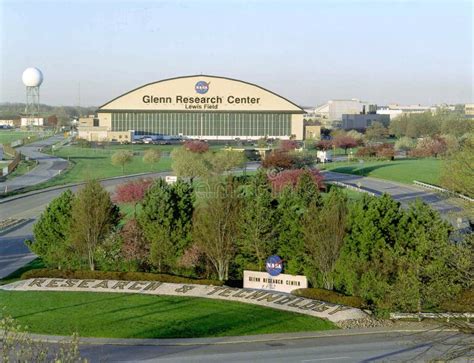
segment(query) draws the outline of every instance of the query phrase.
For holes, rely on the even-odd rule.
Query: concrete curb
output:
[[[366,328],[362,329],[342,330],[333,330],[314,332],[287,333],[254,335],[211,338],[194,338],[172,339],[131,339],[109,338],[80,338],[80,344],[87,345],[104,345],[127,346],[196,346],[223,345],[271,342],[280,341],[342,337],[375,335],[382,334],[410,334],[432,332],[457,332],[457,329],[435,329],[417,328],[409,329]],[[31,334],[32,340],[53,343],[58,343],[72,338],[68,336],[57,336],[49,335]]]
[[[7,227],[2,230],[0,230],[0,236],[4,236],[3,235],[8,233],[17,228],[19,228],[24,225],[32,221],[32,219],[27,218],[18,222]]]

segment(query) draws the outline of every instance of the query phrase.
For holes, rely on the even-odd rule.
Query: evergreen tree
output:
[[[285,273],[298,274],[303,272],[304,260],[304,247],[300,222],[305,210],[300,197],[291,187],[287,186],[279,193],[278,198],[277,216],[279,223],[277,224],[278,230],[278,254],[284,261]]]
[[[256,269],[263,272],[266,258],[275,252],[275,241],[277,237],[276,202],[272,195],[271,189],[266,174],[261,170],[251,181],[245,196],[240,225],[239,254],[236,258],[243,269]]]
[[[398,228],[400,234],[394,247],[394,260],[398,274],[390,294],[393,305],[404,310],[419,311],[424,307],[436,307],[443,300],[453,296],[460,292],[463,277],[461,271],[460,266],[456,266],[459,247],[453,244],[449,239],[452,228],[446,221],[442,220],[439,214],[421,201],[416,201],[405,211]]]
[[[147,192],[143,200],[141,210],[138,217],[138,221],[143,229],[145,237],[150,243],[150,262],[161,272],[172,270],[176,265],[177,259],[188,245],[190,241],[190,235],[194,198],[194,194],[191,185],[181,180],[170,186],[162,179],[158,179]]]
[[[74,199],[74,194],[68,189],[58,197],[52,200],[33,227],[34,240],[26,242],[31,251],[40,256],[47,266],[61,268],[67,266],[71,259],[72,252],[68,238],[71,224],[71,210]]]
[[[336,266],[335,279],[335,284],[338,289],[348,294],[360,296],[369,301],[377,303],[382,301],[389,288],[388,278],[392,273],[392,250],[397,238],[398,225],[402,215],[399,203],[395,202],[388,194],[379,198],[367,196],[353,204],[350,210],[348,225],[348,233],[338,261]]]

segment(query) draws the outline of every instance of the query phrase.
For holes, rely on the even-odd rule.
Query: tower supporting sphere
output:
[[[26,87],[26,100],[25,115],[27,119],[27,126],[32,126],[39,123],[38,122],[40,115],[40,85],[42,84],[43,78],[42,72],[37,68],[33,67],[29,67],[23,72],[22,79],[23,82]]]

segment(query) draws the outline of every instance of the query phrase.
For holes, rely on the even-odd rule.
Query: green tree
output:
[[[125,165],[132,162],[133,158],[133,153],[130,151],[122,150],[118,150],[120,151],[117,151],[112,155],[111,160],[113,165],[117,165],[122,167],[122,174],[124,174]]]
[[[271,189],[266,174],[260,170],[252,180],[249,186],[242,210],[242,217],[240,224],[239,253],[238,259],[243,269],[256,269],[263,272],[266,258],[275,252],[276,247],[275,242],[277,235],[276,202],[272,195]]]
[[[207,177],[216,177],[226,173],[235,168],[245,166],[246,158],[243,152],[228,150],[221,150],[216,152],[207,152],[204,154],[204,158],[207,168]]]
[[[194,178],[202,176],[207,174],[207,166],[201,153],[197,153],[190,151],[183,147],[174,148],[171,153],[172,165],[172,169],[176,176],[181,177],[186,177],[190,178],[192,183]]]
[[[322,285],[325,289],[332,290],[334,285],[334,280],[333,276],[336,263],[338,259],[343,245],[346,232],[346,223],[348,211],[347,206],[347,199],[344,193],[336,188],[332,188],[322,207],[313,202],[306,211],[302,221],[302,229],[306,255],[308,263],[312,268],[311,271],[316,272],[311,276],[314,284],[318,279],[319,274],[322,280]]]
[[[277,226],[278,232],[278,252],[285,262],[285,268],[288,273],[293,274],[303,273],[304,260],[305,258],[303,236],[301,226],[301,220],[307,209],[312,203],[318,206],[321,206],[321,198],[318,188],[311,176],[310,172],[306,172],[301,175],[295,188],[287,186],[279,193],[278,198],[277,217],[279,222]]]
[[[349,222],[349,230],[335,270],[335,287],[348,294],[360,296],[375,305],[379,311],[395,310],[410,311],[420,311],[425,308],[436,308],[442,301],[459,293],[466,279],[465,271],[472,267],[472,261],[465,257],[465,247],[453,244],[449,239],[451,228],[449,224],[441,219],[439,213],[420,201],[409,206],[408,210],[404,210],[387,195],[380,198],[365,198],[354,205],[351,211]]]
[[[377,122],[372,123],[368,128],[367,126],[366,132],[365,134],[367,139],[371,141],[376,141],[384,139],[388,137],[389,132],[387,128],[380,122],[375,121]]]
[[[71,215],[74,224],[70,230],[70,238],[77,251],[85,257],[91,270],[95,270],[95,257],[96,249],[103,243],[105,239],[114,229],[118,225],[120,218],[119,208],[111,201],[110,194],[102,187],[98,181],[94,180],[88,182],[77,194],[72,205],[72,210]]]
[[[441,125],[441,133],[451,135],[457,137],[461,137],[462,135],[474,132],[474,120],[464,117],[464,115],[456,112],[443,112],[438,115]]]
[[[466,139],[458,151],[451,152],[445,160],[443,161],[442,168],[441,182],[444,187],[452,191],[461,193],[467,196],[474,197],[474,135],[472,135],[467,139]]]
[[[416,140],[413,139],[405,136],[403,136],[395,142],[395,147],[394,145],[395,150],[400,151],[406,151],[404,152],[414,149],[416,146]]]
[[[161,158],[161,154],[160,150],[156,149],[149,149],[144,152],[143,161],[143,162],[147,164],[153,165],[157,165]]]
[[[352,203],[349,214],[347,235],[335,269],[335,287],[346,294],[360,296],[370,302],[382,305],[390,285],[388,279],[392,272],[391,267],[392,250],[397,240],[398,226],[402,213],[399,204],[388,195],[384,194],[381,198],[365,196],[360,200]]]
[[[191,185],[181,180],[170,186],[163,179],[158,179],[146,193],[142,203],[142,207],[138,216],[138,220],[146,238],[150,243],[150,261],[156,268],[160,272],[165,272],[172,271],[176,264],[177,259],[188,245],[190,241],[190,234],[192,217],[193,211],[194,193]]]
[[[71,262],[72,252],[69,239],[68,240],[72,220],[71,215],[71,210],[74,200],[74,195],[69,189],[58,197],[52,200],[33,227],[34,241],[27,241],[27,244],[31,251],[40,256],[47,266],[54,267],[60,269],[66,266]]]
[[[228,279],[230,263],[234,258],[237,248],[237,243],[239,236],[239,225],[241,209],[241,199],[237,193],[237,189],[233,180],[230,177],[223,188],[216,189],[215,193],[197,208],[194,215],[193,232],[193,236],[194,240],[216,271],[218,279],[222,281]]]
[[[392,306],[406,311],[420,311],[424,308],[430,308],[437,307],[444,300],[457,295],[461,290],[463,281],[462,267],[467,261],[459,260],[458,247],[448,239],[452,228],[446,221],[442,220],[439,214],[420,200],[410,205],[403,215],[398,226],[400,234],[393,249],[396,278],[391,287],[389,297]]]

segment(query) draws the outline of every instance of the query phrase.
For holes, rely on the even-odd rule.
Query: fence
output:
[[[417,319],[421,321],[423,319],[445,319],[448,323],[452,319],[466,319],[468,323],[470,320],[474,318],[474,313],[391,313],[389,318],[393,320],[406,319]]]
[[[4,144],[3,147],[4,153],[13,156],[13,160],[9,163],[7,167],[5,167],[2,169],[0,169],[0,176],[5,176],[11,173],[18,165],[21,161],[21,153],[16,151],[10,144]]]
[[[427,189],[439,191],[439,192],[444,193],[450,194],[461,198],[470,202],[474,202],[474,199],[469,197],[462,194],[456,193],[440,187],[430,184],[414,180],[413,182],[414,184],[422,187]]]
[[[370,195],[372,196],[376,196],[376,194],[374,193],[358,187],[347,184],[342,182],[336,181],[328,181],[328,184],[331,184],[343,187],[344,188],[345,188],[359,192],[365,193]]]

